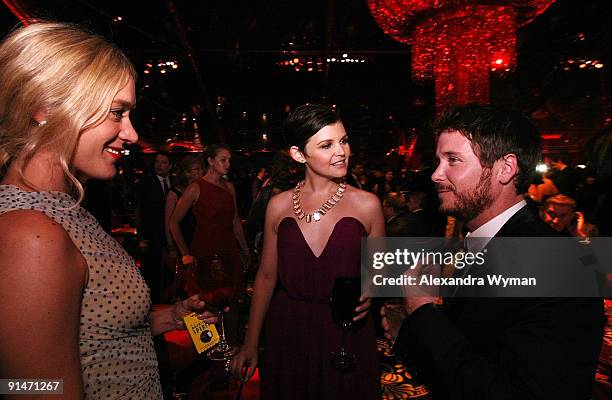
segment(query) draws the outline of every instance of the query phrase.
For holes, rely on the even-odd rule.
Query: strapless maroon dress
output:
[[[287,216],[279,225],[277,238],[279,283],[271,302],[266,320],[264,350],[261,362],[261,400],[278,399],[380,399],[380,379],[376,349],[375,331],[370,317],[357,331],[348,333],[345,339],[347,350],[357,355],[357,368],[350,372],[340,372],[332,368],[330,361],[331,353],[339,349],[342,334],[341,329],[333,323],[329,301],[336,277],[358,277],[360,273],[360,252],[361,240],[366,234],[365,229],[359,220],[347,216],[337,222],[320,256],[316,257],[307,243],[295,219]]]

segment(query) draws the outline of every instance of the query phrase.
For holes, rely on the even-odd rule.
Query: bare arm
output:
[[[189,245],[186,243],[179,225],[185,216],[187,212],[198,199],[199,198],[200,190],[197,183],[192,183],[187,188],[183,194],[178,200],[173,212],[170,217],[169,222],[170,231],[177,247],[183,256],[190,256],[190,252]]]
[[[365,210],[368,216],[369,216],[368,221],[369,222],[368,237],[385,237],[385,231],[384,218],[382,210],[382,206],[380,201],[376,195],[369,193],[364,193],[367,200],[363,202]]]
[[[233,220],[233,231],[236,238],[242,251],[248,256],[248,245],[245,238],[244,233],[240,219],[238,213],[236,194],[233,184],[228,182],[228,186],[230,190],[234,202],[235,214]]]
[[[170,229],[170,218],[175,208],[178,201],[178,196],[174,191],[170,191],[166,197],[165,204],[165,228],[166,242],[170,250],[174,244],[174,243]]]
[[[8,212],[0,217],[0,243],[8,244],[0,246],[0,321],[0,375],[4,378],[64,379],[64,398],[83,399],[83,392],[79,347],[80,308],[83,290],[88,278],[86,262],[64,229],[52,220],[39,212],[27,210]],[[33,396],[21,395],[14,397],[21,400],[31,398],[42,399],[47,397],[39,395]]]
[[[244,344],[240,352],[232,361],[232,373],[239,379],[244,377],[249,378],[253,375],[258,362],[257,353],[259,338],[264,320],[277,280],[277,237],[276,226],[280,218],[282,209],[279,205],[288,200],[284,196],[275,196],[269,201],[266,212],[264,231],[264,243],[261,263],[257,273],[254,285],[254,291],[249,316],[249,324]],[[242,371],[244,366],[249,366],[245,375]]]

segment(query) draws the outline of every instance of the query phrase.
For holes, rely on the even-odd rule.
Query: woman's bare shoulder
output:
[[[275,228],[280,223],[281,219],[289,215],[292,208],[293,201],[292,200],[292,190],[287,190],[276,195],[270,198],[266,210],[266,218]]]
[[[352,186],[347,185],[346,189],[346,193],[350,198],[352,203],[357,203],[361,207],[369,208],[372,207],[380,207],[381,203],[379,198],[373,193],[356,188]]]
[[[31,272],[36,274],[36,279],[45,279],[45,273],[55,277],[76,274],[84,277],[86,272],[86,262],[66,231],[61,225],[39,211],[29,210],[16,210],[0,215],[0,242],[11,244],[0,249],[0,263],[5,265],[5,272],[12,271],[16,273],[26,273]],[[40,263],[45,267],[30,272],[30,265],[36,265]],[[77,268],[66,268],[71,266],[77,266]]]

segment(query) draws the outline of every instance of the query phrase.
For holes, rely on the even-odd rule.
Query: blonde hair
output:
[[[576,206],[576,201],[572,198],[566,195],[562,194],[558,194],[553,196],[546,199],[545,202],[546,205],[553,204],[557,205],[570,207],[573,210]]]
[[[0,47],[0,168],[4,170],[15,160],[20,160],[19,174],[26,183],[23,171],[36,152],[43,150],[56,154],[66,179],[78,193],[78,202],[83,199],[83,187],[72,172],[70,166],[80,134],[85,130],[101,123],[107,118],[114,97],[131,79],[136,80],[136,71],[124,53],[102,37],[95,35],[76,25],[65,23],[39,22],[16,29],[5,38]],[[34,117],[39,113],[45,115],[43,124]]]

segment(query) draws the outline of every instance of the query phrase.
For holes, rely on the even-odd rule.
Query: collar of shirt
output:
[[[510,207],[472,232],[468,232],[466,236],[466,248],[471,251],[481,251],[488,243],[499,231],[508,220],[528,203],[524,200],[521,201]],[[470,240],[469,238],[475,239],[476,238],[482,238],[479,240]]]

